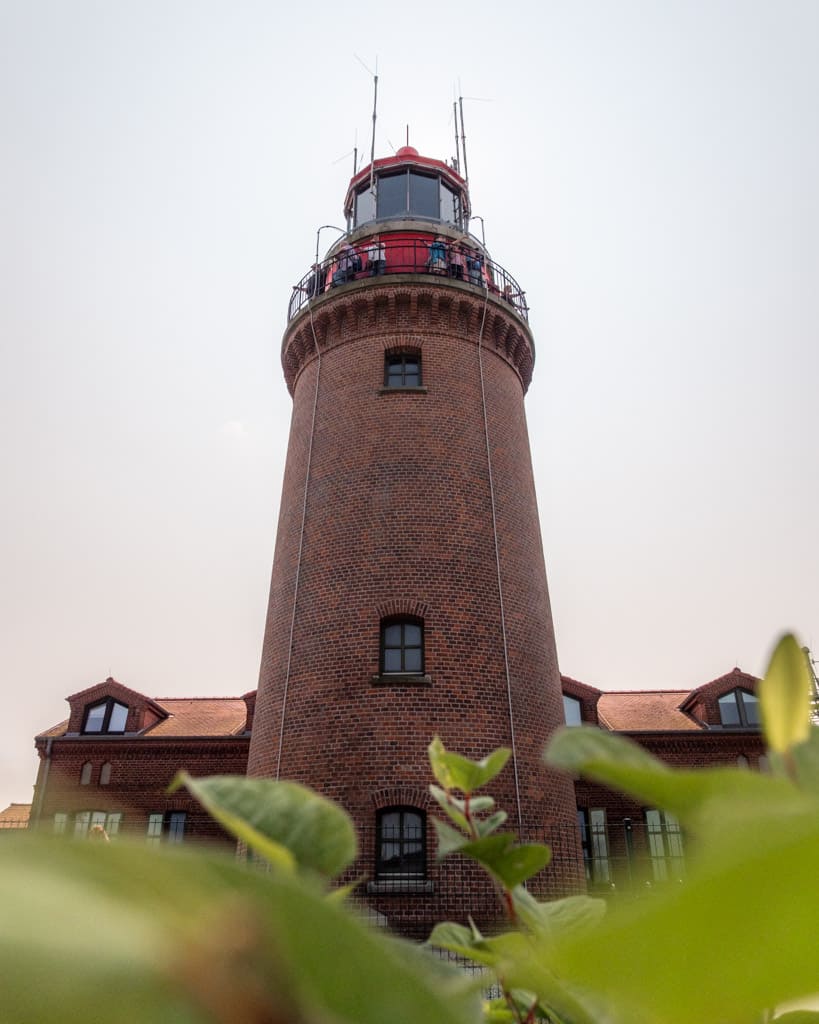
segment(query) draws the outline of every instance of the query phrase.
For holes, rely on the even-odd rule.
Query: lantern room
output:
[[[391,157],[376,160],[353,177],[346,196],[344,210],[349,230],[354,231],[371,223],[388,219],[407,219],[443,222],[461,230],[466,230],[470,213],[469,197],[465,181],[456,171],[444,162],[421,156],[413,146],[403,146]]]

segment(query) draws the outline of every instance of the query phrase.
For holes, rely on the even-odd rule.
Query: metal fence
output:
[[[378,250],[373,247],[372,239],[365,239],[359,245],[337,250],[332,257],[314,265],[294,287],[288,310],[288,320],[292,319],[312,300],[331,290],[358,280],[394,274],[428,275],[443,281],[458,281],[483,290],[508,303],[518,316],[528,321],[528,309],[525,294],[514,278],[500,265],[475,248],[448,238],[438,241],[434,235],[394,238],[384,237]]]

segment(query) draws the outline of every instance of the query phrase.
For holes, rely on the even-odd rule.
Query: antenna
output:
[[[464,174],[464,180],[467,186],[469,182],[468,175],[468,167],[466,153],[466,139],[464,126],[463,107],[463,96],[460,96],[458,102],[460,113],[461,135],[461,140],[463,156]],[[456,120],[456,136],[457,134],[457,118]]]
[[[460,172],[460,151],[458,131],[458,114],[457,101],[453,99],[453,110],[455,129],[455,148],[456,152],[455,161],[455,167],[456,171]]]
[[[377,75],[377,59],[376,62],[376,71],[373,76],[374,84],[374,92],[372,122],[371,158],[370,169],[370,190],[373,191],[374,187],[374,156],[375,138],[377,111],[378,73]]]

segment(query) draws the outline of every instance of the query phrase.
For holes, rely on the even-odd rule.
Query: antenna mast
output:
[[[458,101],[460,110],[461,136],[462,149],[463,155],[464,173],[463,177],[467,186],[469,181],[468,176],[468,169],[466,153],[466,141],[464,125],[463,108],[463,97],[461,96]],[[456,120],[456,135],[457,133],[457,118]]]
[[[376,72],[373,76],[374,82],[374,94],[372,120],[371,160],[370,167],[370,190],[373,191],[374,187],[374,159],[375,137],[377,110],[377,95],[378,85],[377,62],[376,63]]]
[[[458,114],[457,101],[453,100],[453,108],[455,131],[455,162],[456,166],[455,168],[460,174],[460,151],[458,131]]]

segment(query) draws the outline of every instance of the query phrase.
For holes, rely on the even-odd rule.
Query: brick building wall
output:
[[[121,813],[118,832],[136,837],[146,836],[149,815],[160,813],[166,816],[178,811],[185,814],[184,832],[188,839],[228,842],[226,835],[184,790],[168,795],[167,790],[178,771],[183,770],[196,777],[217,774],[245,774],[249,737],[203,738],[191,737],[162,740],[143,737],[91,738],[84,736],[52,740],[48,756],[46,740],[37,744],[42,759],[37,781],[43,798],[35,804],[37,820],[47,828],[52,828],[55,814],[68,814],[67,831],[71,830],[79,812]],[[109,765],[109,782],[101,782],[101,773],[104,765]],[[46,762],[48,766],[47,785],[43,785]]]

